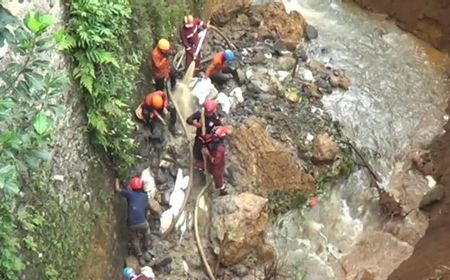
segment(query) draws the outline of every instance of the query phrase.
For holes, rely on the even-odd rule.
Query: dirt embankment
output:
[[[450,1],[446,0],[410,0],[406,1],[390,0],[352,0],[366,8],[374,11],[388,14],[397,20],[399,26],[408,31],[427,41],[437,48],[450,53]]]
[[[445,126],[446,133],[435,138],[430,146],[429,153],[422,157],[417,166],[424,174],[433,176],[436,180],[438,184],[439,193],[435,199],[440,201],[430,205],[422,209],[430,218],[429,226],[424,237],[418,242],[413,254],[410,258],[401,264],[392,274],[389,279],[393,280],[414,279],[420,280],[425,279],[450,279],[450,240],[449,236],[450,228],[450,128],[450,121]],[[450,114],[450,107],[447,107],[447,114]]]

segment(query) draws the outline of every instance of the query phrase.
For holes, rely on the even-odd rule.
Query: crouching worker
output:
[[[224,142],[225,136],[230,133],[227,128],[223,126],[218,126],[213,129],[211,134],[212,136],[209,140],[205,139],[206,140],[205,147],[202,148],[202,154],[206,156],[207,160],[207,164],[208,172],[212,175],[214,183],[216,189],[220,190],[220,195],[226,195],[227,193],[224,182],[225,160],[226,148]]]
[[[144,249],[147,250],[151,249],[151,237],[150,228],[146,218],[149,205],[147,193],[143,191],[143,183],[139,177],[133,177],[130,182],[129,187],[131,189],[122,189],[117,178],[115,182],[115,187],[116,191],[126,198],[128,206],[127,221],[132,242],[133,249],[140,263],[144,264],[146,260],[141,246],[139,235],[143,235],[144,241]]]
[[[195,127],[196,127],[196,134],[194,142],[193,150],[194,162],[194,167],[198,169],[204,169],[204,165],[203,158],[201,150],[203,145],[203,141],[201,140],[203,123],[202,125],[201,112],[197,111],[187,118],[186,123]],[[205,114],[205,120],[206,124],[205,130],[206,134],[210,134],[213,128],[222,124],[220,117],[217,114],[217,105],[216,101],[210,100],[206,100],[203,105],[204,110]]]
[[[223,85],[228,81],[234,78],[238,79],[237,78],[237,74],[236,70],[231,67],[230,64],[234,59],[234,54],[231,50],[227,49],[227,50],[219,52],[220,53],[215,54],[211,63],[208,67],[205,73],[206,77],[211,79],[211,81],[219,87]]]
[[[153,133],[153,131],[158,121],[164,125],[166,125],[166,121],[165,119],[166,115],[170,113],[169,130],[175,137],[181,134],[176,128],[176,121],[177,117],[175,108],[169,105],[169,101],[167,96],[165,92],[159,90],[154,92],[147,95],[143,103],[139,105],[135,112],[138,119],[149,125]]]

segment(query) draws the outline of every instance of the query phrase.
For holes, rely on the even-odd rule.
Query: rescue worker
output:
[[[182,44],[185,48],[185,67],[187,68],[194,59],[194,56],[199,44],[199,37],[198,33],[208,26],[206,26],[201,19],[194,19],[193,15],[189,15],[184,17],[184,23],[180,30],[180,36]],[[195,60],[195,68],[197,69],[200,65],[201,56],[200,51]]]
[[[148,194],[143,191],[143,183],[139,177],[134,177],[130,180],[129,187],[131,189],[122,189],[118,179],[115,180],[115,187],[116,191],[126,198],[128,206],[128,217],[127,221],[134,251],[141,264],[145,263],[144,255],[140,243],[139,234],[143,235],[144,239],[144,246],[145,250],[149,250],[151,245],[151,237],[150,228],[147,219],[147,213],[149,206]]]
[[[204,164],[202,155],[201,150],[203,145],[204,139],[202,142],[202,126],[201,111],[196,111],[190,116],[186,119],[187,124],[191,125],[196,127],[196,134],[194,142],[193,150],[194,162],[194,167],[198,169],[204,169]],[[216,126],[222,125],[221,118],[217,114],[217,105],[216,101],[212,100],[206,100],[203,105],[205,113],[205,121],[207,125],[205,130],[206,134],[210,134],[212,129]]]
[[[206,70],[205,75],[208,79],[209,77],[213,83],[219,86],[221,86],[229,80],[235,77],[237,77],[237,73],[235,69],[231,68],[229,64],[233,61],[235,57],[233,52],[227,48],[226,50],[215,54],[211,63]]]
[[[156,90],[164,90],[166,82],[170,79],[171,88],[174,89],[176,82],[176,76],[174,71],[170,69],[169,56],[174,54],[174,52],[170,45],[169,41],[165,39],[159,39],[157,46],[153,50],[151,55],[152,73],[153,78],[155,82],[154,86]]]
[[[136,111],[136,116],[143,121],[149,125],[152,131],[152,133],[155,128],[155,121],[158,120],[166,126],[165,117],[170,112],[169,130],[174,136],[178,136],[180,133],[176,128],[176,121],[177,117],[175,108],[169,105],[169,101],[168,97],[164,91],[159,90],[154,92],[147,95],[144,101]]]
[[[216,189],[219,190],[221,195],[226,195],[227,193],[224,182],[225,162],[225,158],[226,150],[224,142],[225,136],[229,133],[227,128],[223,126],[217,126],[212,129],[211,134],[212,136],[202,149],[202,154],[207,157],[207,164],[208,172],[212,175],[214,183]]]

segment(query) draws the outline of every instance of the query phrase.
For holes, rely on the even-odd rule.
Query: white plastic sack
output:
[[[174,218],[174,214],[172,208],[169,208],[169,209],[162,213],[161,217],[160,218],[160,229],[161,233],[163,233],[167,231],[167,230],[170,226]]]
[[[192,79],[190,86],[192,88],[191,92],[198,100],[198,105],[202,105],[208,96],[209,95],[217,95],[218,91],[217,90],[209,78],[195,78],[197,79]]]
[[[143,187],[145,192],[147,192],[151,198],[154,198],[156,194],[156,187],[154,179],[152,175],[151,176],[150,168],[146,168],[148,169],[143,170],[141,174],[141,180],[143,181],[144,187]]]

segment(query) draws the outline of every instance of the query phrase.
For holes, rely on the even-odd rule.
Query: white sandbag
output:
[[[194,95],[198,100],[198,104],[201,106],[209,95],[217,95],[218,93],[217,89],[216,89],[209,78],[196,78],[191,81],[190,86],[191,87],[193,87],[191,91],[192,95]]]
[[[183,190],[179,189],[174,189],[174,190],[171,195],[170,198],[169,204],[172,209],[173,207],[173,211],[176,215],[181,209],[181,207],[184,201],[185,196],[185,192]]]
[[[146,168],[148,169],[143,170],[141,174],[141,180],[143,181],[144,187],[143,187],[145,192],[149,193],[150,197],[153,198],[155,197],[157,189],[155,183],[154,178],[151,173],[150,168]]]
[[[186,177],[183,177],[182,183],[180,185],[180,189],[184,191],[186,190],[189,184],[189,176],[184,176]]]
[[[175,226],[176,229],[179,230],[181,229],[179,228],[181,228],[183,224],[187,222],[186,219],[187,218],[186,211],[182,211],[180,216]]]
[[[174,218],[174,214],[172,209],[170,208],[163,212],[160,219],[160,229],[161,233],[165,233],[170,226]]]
[[[176,187],[181,184],[181,183],[183,179],[183,172],[181,168],[178,168],[176,177],[175,182],[175,187]]]
[[[221,105],[222,111],[223,111],[227,114],[229,114],[231,108],[232,102],[229,97],[225,94],[221,92],[220,92],[217,97],[216,102]]]

